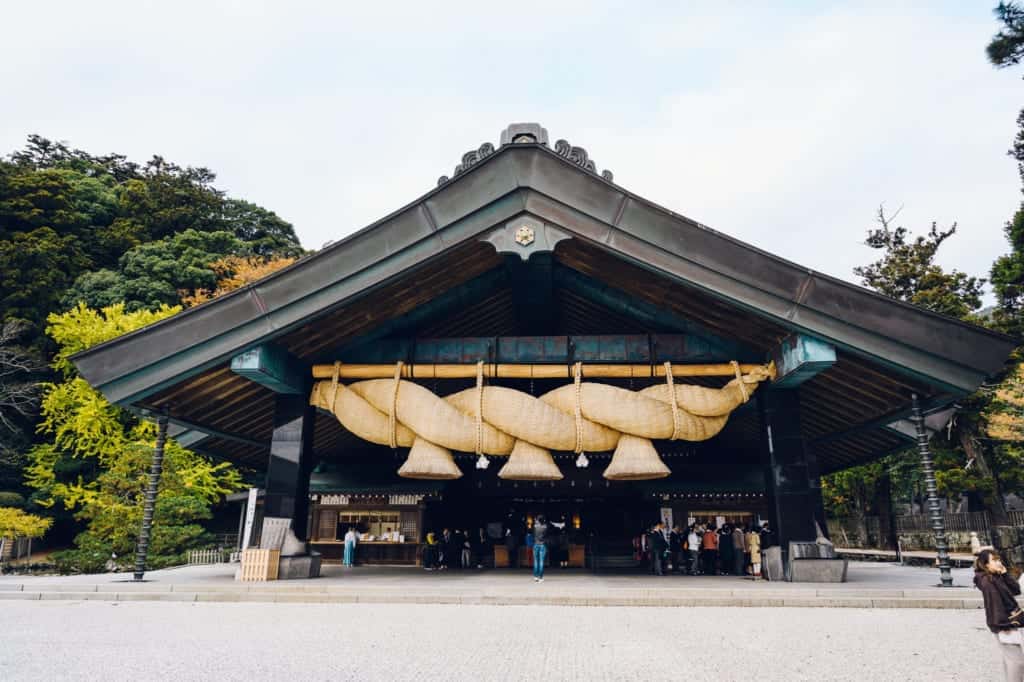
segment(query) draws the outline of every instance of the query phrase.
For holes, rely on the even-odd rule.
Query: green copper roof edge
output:
[[[883,355],[875,355],[866,352],[862,349],[844,342],[821,330],[812,328],[804,324],[795,323],[792,318],[783,313],[772,313],[750,305],[749,301],[745,301],[741,298],[736,298],[734,295],[724,294],[716,289],[709,288],[706,282],[701,282],[686,278],[682,278],[671,272],[660,268],[651,268],[649,265],[648,268],[673,278],[704,289],[709,292],[727,300],[736,305],[760,315],[775,319],[789,328],[822,338],[840,347],[862,355],[874,358],[884,363],[889,363],[892,367],[906,371],[911,368],[895,363],[890,363],[889,359]],[[258,324],[262,321],[267,323],[271,328],[258,338],[254,339],[249,339],[243,344],[241,344],[230,350],[226,350],[215,358],[210,359],[203,363],[206,367],[221,361],[225,358],[250,346],[271,338],[275,336],[286,332],[290,327],[274,327],[271,321],[275,315],[280,315],[284,309],[298,309],[295,307],[297,303],[308,304],[309,299],[317,298],[322,295],[325,289],[313,292],[290,304],[272,312],[267,312],[255,319],[251,320],[245,325]],[[444,251],[453,244],[446,244],[440,234],[447,231],[463,220],[467,219],[483,209],[478,209],[466,215],[463,219],[457,220],[444,228],[438,228],[438,230],[417,244],[428,241],[440,247],[431,251],[433,256]],[[961,392],[966,389],[963,385],[952,384],[943,381],[934,375],[921,372],[916,372],[919,376],[930,383],[944,383],[947,387]],[[946,359],[914,346],[907,344],[902,344],[907,348],[912,350],[917,353],[930,356],[940,360],[943,364],[954,365],[958,364],[951,360]],[[205,348],[209,343],[218,341],[221,337],[215,337],[177,354],[173,357],[184,354],[194,354],[197,348]],[[146,389],[143,391],[139,391],[121,396],[116,400],[122,403],[126,401],[135,400],[144,393],[151,393],[152,389]],[[844,324],[844,321],[834,317],[829,317],[819,312],[807,308],[806,311],[811,317],[819,317],[840,324]],[[961,380],[965,381],[968,385],[975,383],[979,377],[984,376],[977,370],[967,370],[971,377],[962,376]],[[732,279],[734,283],[740,284],[747,288],[757,289],[751,285],[728,277],[728,275],[705,268],[704,269],[719,277]],[[143,373],[150,369],[152,365],[145,367],[119,378],[117,382],[123,382],[137,373]],[[400,254],[407,254],[408,249],[391,254],[370,268],[379,266]],[[73,358],[77,361],[97,351],[102,347],[98,347],[77,355]],[[826,279],[830,279],[825,276],[810,270],[804,270],[808,273],[807,277],[820,277]],[[474,173],[479,173],[481,168],[486,164],[480,164],[462,177],[467,177]],[[343,283],[348,283],[352,277],[359,273],[354,273],[342,280],[335,282],[333,286],[337,286]],[[179,373],[174,376],[167,379],[172,382],[181,381],[184,377],[184,373]],[[789,301],[793,310],[791,310],[790,315],[793,311],[801,309],[799,301]],[[630,233],[621,226],[609,228],[612,230],[622,232],[623,235]],[[619,252],[624,257],[635,260],[635,258],[626,253],[620,248],[616,249],[612,250]],[[858,287],[836,280],[842,285],[858,291],[863,291]],[[105,392],[115,385],[113,381],[102,385]],[[516,192],[510,192],[491,203],[496,203]],[[972,327],[972,331],[984,332],[994,337],[999,336],[980,329],[976,329]],[[263,283],[263,281],[252,286],[254,290],[258,290]],[[563,228],[568,230],[570,233],[577,234],[577,231],[562,225]],[[668,254],[674,257],[683,260],[688,260],[677,254]],[[488,159],[487,164],[492,163],[499,154],[495,154],[494,157]],[[472,235],[468,235],[459,241],[460,243],[472,238]],[[481,227],[474,233],[477,234],[486,231],[486,228]],[[323,311],[324,307],[314,308],[315,312]],[[292,323],[292,327],[301,323],[301,319]],[[667,212],[670,215],[678,219],[682,219],[680,216]],[[654,244],[647,242],[649,246],[656,248],[661,248]],[[648,205],[657,208],[659,208],[649,202],[643,202]],[[630,234],[631,237],[635,239],[642,239],[640,237]],[[899,344],[901,342],[891,339],[893,343]],[[919,309],[911,308],[917,312],[922,313]],[[692,261],[688,261],[694,265],[700,265]],[[434,192],[427,196],[433,196],[437,192]],[[687,223],[696,224],[687,219]],[[364,294],[368,291],[361,291],[360,294]],[[413,208],[419,204],[411,204]],[[623,193],[624,196],[631,196],[626,193]],[[889,303],[899,303],[890,300]],[[175,320],[177,316],[167,321]],[[622,191],[616,188],[616,191]],[[771,296],[776,297],[773,293]],[[764,290],[760,290],[765,294]],[[781,260],[776,257],[776,260]]]

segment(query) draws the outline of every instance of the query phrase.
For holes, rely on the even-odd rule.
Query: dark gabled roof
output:
[[[410,272],[437,257],[471,245],[478,236],[515,217],[528,213],[574,238],[593,244],[656,275],[680,281],[757,315],[810,334],[956,393],[970,392],[1000,369],[1015,343],[1011,338],[894,300],[790,262],[732,238],[632,194],[574,160],[537,142],[503,145],[406,207],[294,264],[230,294],[73,356],[81,375],[113,401],[125,405],[215,365],[248,348],[291,331],[308,320]]]

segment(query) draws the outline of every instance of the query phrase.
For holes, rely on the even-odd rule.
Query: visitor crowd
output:
[[[767,522],[760,526],[733,524],[726,523],[719,527],[709,524],[694,523],[685,529],[678,524],[669,530],[663,522],[658,522],[633,539],[634,559],[650,566],[651,574],[664,575],[670,572],[693,575],[750,575],[757,579],[761,577],[761,551],[774,545],[774,535]]]
[[[449,528],[444,528],[440,535],[431,532],[427,534],[425,543],[422,549],[422,565],[425,570],[439,570],[483,568],[485,559],[491,551],[491,543],[484,528],[479,528],[476,533],[464,530],[452,532]]]

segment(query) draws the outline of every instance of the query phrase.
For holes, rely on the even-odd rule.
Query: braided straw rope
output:
[[[476,387],[477,391],[476,412],[476,443],[475,452],[478,456],[482,454],[481,446],[482,442],[483,410],[483,360],[477,362],[477,368]]]
[[[671,366],[671,362],[664,362],[666,377],[666,382],[670,399],[670,404],[672,409],[673,427],[672,440],[678,440],[681,428],[681,421],[678,407],[678,403],[674,389],[674,381]]]
[[[398,394],[401,383],[401,375],[403,364],[400,360],[396,365],[394,377],[392,396],[388,411],[389,427],[389,444],[392,449],[396,449],[398,445],[396,433],[397,425],[396,414],[397,408]]]
[[[737,376],[720,389],[674,383],[669,374],[665,383],[634,391],[601,383],[583,382],[581,367],[574,371],[574,382],[537,397],[511,388],[479,385],[442,398],[415,382],[400,380],[401,364],[396,367],[395,379],[372,379],[340,387],[334,380],[316,381],[309,403],[332,412],[350,432],[373,443],[412,448],[409,459],[430,450],[435,458],[444,452],[446,478],[461,475],[451,458],[451,450],[501,456],[511,454],[520,441],[542,450],[589,452],[630,449],[648,459],[654,451],[649,439],[706,440],[720,433],[733,409],[746,402],[759,383],[770,377],[767,367],[742,376],[736,364]],[[651,471],[635,474],[642,477],[654,477],[661,468],[651,466]],[[421,477],[415,467],[403,467],[410,476]],[[620,477],[635,475],[628,469]]]

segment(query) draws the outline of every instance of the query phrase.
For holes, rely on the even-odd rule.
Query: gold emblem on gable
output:
[[[515,241],[520,245],[525,247],[533,243],[535,239],[535,233],[533,228],[524,224],[517,229],[515,235]]]

